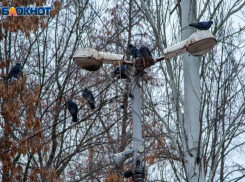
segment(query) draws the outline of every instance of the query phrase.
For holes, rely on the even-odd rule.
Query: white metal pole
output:
[[[142,146],[142,131],[141,114],[141,93],[140,88],[138,84],[138,79],[135,75],[132,80],[133,82],[132,86],[131,87],[133,97],[132,100],[132,109],[133,127],[133,147],[134,151],[137,151],[139,146]],[[134,157],[135,159],[136,157],[137,152],[135,152]]]
[[[133,128],[133,141],[134,159],[134,172],[138,173],[139,172],[140,174],[140,170],[143,170],[142,161],[142,153],[139,153],[138,148],[142,146],[143,145],[142,132],[141,112],[141,92],[139,84],[139,76],[133,74],[131,81],[132,83],[131,87],[132,99],[132,110]],[[137,164],[136,160],[140,159],[140,169],[139,166]],[[135,178],[142,176],[142,175],[135,174]],[[136,68],[132,67],[131,68],[133,73],[135,72],[134,69]],[[143,181],[143,179],[141,180],[139,179],[138,181]]]
[[[200,64],[198,58],[190,55],[188,52],[183,55],[184,81],[184,125],[185,131],[181,131],[186,133],[186,139],[182,139],[186,149],[184,152],[184,161],[186,170],[187,178],[189,182],[204,182],[204,170],[202,166],[202,161],[197,157],[201,157],[200,154],[198,155],[198,147],[201,148],[201,144],[199,138],[201,141],[200,135],[201,131],[200,130],[200,100],[201,96],[200,91],[200,79],[199,70]],[[196,4],[196,0],[185,0],[181,1],[182,15],[182,40],[186,39],[195,31],[197,31],[193,28],[189,27],[189,23],[196,22],[196,10],[197,12]]]

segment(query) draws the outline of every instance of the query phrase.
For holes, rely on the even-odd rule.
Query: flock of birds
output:
[[[10,71],[7,78],[8,82],[11,82],[12,78],[18,78],[22,73],[21,63],[17,63]],[[69,99],[68,102],[68,109],[70,113],[72,116],[72,120],[73,122],[77,122],[78,120],[77,116],[78,112],[78,107],[76,103],[71,99]],[[91,109],[95,109],[95,100],[93,95],[91,91],[86,88],[83,91],[83,96],[85,100],[86,100],[89,105]]]
[[[149,67],[155,63],[151,52],[149,48],[144,45],[143,45],[139,48],[131,44],[128,44],[129,53],[132,57],[136,59],[135,64],[136,70],[140,71],[147,67]],[[78,121],[77,115],[79,110],[77,105],[72,99],[68,99],[68,109],[70,113],[72,115],[72,119],[73,123]],[[125,65],[120,65],[113,71],[115,77],[116,75],[118,79],[124,79],[128,78],[128,76],[126,72],[129,66]],[[10,71],[7,79],[10,83],[13,77],[18,78],[22,73],[21,63],[17,63]],[[95,99],[91,91],[86,88],[83,91],[83,96],[89,105],[91,109],[95,109]],[[192,23],[188,25],[194,27],[200,30],[208,30],[211,26],[213,23],[213,21],[207,21],[209,22],[204,22]]]
[[[143,45],[139,48],[135,46],[132,44],[128,44],[129,53],[132,57],[136,59],[135,62],[135,67],[137,71],[140,71],[148,67],[149,67],[155,63],[151,52],[149,48],[144,45]],[[127,73],[126,72],[128,69],[128,65],[121,65],[117,67],[116,68],[113,73],[113,77],[117,76],[118,79],[127,79],[128,77]]]
[[[139,49],[131,44],[128,45],[129,50],[129,54],[133,56],[135,58],[139,57],[140,58],[144,58],[148,57],[152,58],[152,55],[148,47],[147,47],[143,45]],[[75,122],[79,121],[78,120],[77,116],[78,114],[78,105],[71,99],[69,99],[68,102],[68,109],[72,117],[72,121]],[[124,79],[128,78],[128,76],[126,72],[128,68],[128,66],[126,65],[122,65],[117,67],[116,68],[113,73],[115,74],[113,75],[119,78],[117,79]],[[83,96],[89,105],[91,109],[95,109],[95,99],[91,91],[86,88],[83,91]]]
[[[70,113],[72,116],[72,120],[73,122],[77,122],[78,121],[77,117],[78,111],[78,107],[76,103],[71,99],[69,99],[68,102],[68,109]],[[86,100],[89,105],[91,109],[95,109],[95,99],[91,91],[86,88],[83,91],[83,96],[85,100]]]

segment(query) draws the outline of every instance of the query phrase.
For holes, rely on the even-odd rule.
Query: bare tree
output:
[[[207,98],[211,99],[220,95],[213,96],[211,93],[215,92],[215,85],[212,84],[215,77],[209,79],[202,74],[205,73],[210,76],[210,70],[208,65],[218,65],[223,68],[224,62],[220,66],[219,59],[228,61],[230,59],[222,57],[227,54],[231,55],[236,50],[240,53],[239,57],[238,59],[233,57],[231,66],[235,64],[236,69],[229,66],[225,69],[227,70],[231,69],[232,75],[234,74],[234,69],[242,72],[243,66],[237,63],[241,62],[244,51],[236,46],[233,47],[234,43],[229,43],[221,39],[231,38],[234,42],[237,38],[235,29],[226,32],[230,24],[229,19],[233,14],[239,11],[241,7],[244,7],[244,3],[237,1],[231,6],[231,10],[227,14],[218,10],[221,9],[228,8],[227,5],[221,2],[217,4],[213,4],[208,1],[204,3],[197,3],[199,8],[192,8],[189,12],[186,8],[183,12],[183,6],[195,6],[195,1],[189,2],[181,2],[182,8],[180,11],[175,11],[178,15],[181,10],[182,13],[182,31],[187,32],[191,29],[187,24],[201,20],[206,11],[208,19],[214,19],[215,25],[212,30],[223,47],[229,47],[231,48],[219,49],[220,44],[217,47],[210,55],[218,54],[219,50],[223,50],[226,54],[221,54],[221,58],[216,55],[214,59],[209,56],[205,56],[191,63],[188,55],[188,61],[184,61],[183,68],[181,62],[177,63],[175,58],[170,63],[167,59],[165,63],[166,68],[162,67],[162,72],[165,78],[167,86],[165,90],[166,94],[165,95],[173,99],[172,105],[168,105],[169,111],[173,106],[175,115],[174,117],[173,115],[169,124],[165,118],[163,113],[158,111],[158,109],[149,108],[157,114],[159,119],[163,122],[168,132],[169,138],[172,143],[173,148],[177,153],[181,160],[184,168],[186,166],[183,176],[185,180],[190,181],[192,180],[197,181],[196,176],[201,181],[208,180],[212,181],[215,179],[226,180],[233,172],[225,172],[224,168],[226,168],[225,160],[226,154],[221,152],[227,150],[223,143],[227,140],[228,147],[237,136],[233,133],[233,138],[227,138],[228,133],[232,132],[237,132],[239,125],[232,125],[242,119],[243,104],[232,111],[238,114],[236,115],[229,114],[225,115],[221,114],[222,117],[227,118],[234,118],[222,126],[218,126],[216,122],[220,121],[219,116],[211,118],[216,129],[207,127],[206,122],[210,122],[203,119],[204,115],[209,116],[213,114],[209,111],[203,109],[207,107],[212,110],[214,105],[210,106],[208,101],[202,99]],[[161,16],[154,16],[153,11],[155,10],[154,5],[160,5],[163,1],[156,1],[156,3],[151,6],[146,6],[144,1],[141,1],[141,6],[139,6],[146,17],[149,25],[152,27],[152,31],[156,39],[156,42],[163,42],[158,44],[158,49],[163,50],[163,46],[167,46],[166,42],[168,32],[165,29],[166,22],[172,18],[166,18],[169,16],[166,12],[164,21],[161,21]],[[190,101],[196,99],[196,104],[190,104],[186,99],[182,99],[182,93],[183,86],[181,82],[182,78],[182,68],[185,72],[184,76],[185,80],[184,86],[185,88],[184,97],[186,98],[191,92],[193,96]],[[169,164],[171,164],[177,180],[181,181],[179,167],[180,163],[175,163],[170,159]],[[213,163],[220,164],[219,173],[220,175],[218,179],[217,175],[217,164],[213,169],[208,168],[210,161],[206,161],[209,155],[214,155],[213,159]],[[158,11],[162,12],[171,10],[172,15],[175,15],[171,8],[174,7],[174,10],[181,7],[178,6],[179,2],[177,1],[176,5],[167,2],[165,8]],[[186,87],[186,78],[190,75],[193,70],[198,71],[199,63],[201,63],[201,73],[196,72],[195,77],[191,77],[190,85]],[[200,81],[195,82],[193,79],[198,79],[200,73],[201,83],[205,83],[202,80],[208,80],[209,92],[201,85],[201,95],[199,95]],[[188,113],[186,109],[190,109],[190,114],[194,114],[193,123],[188,119]],[[178,32],[176,21],[174,21],[175,27],[171,27],[171,34],[174,36],[173,32]],[[223,76],[227,74],[228,80],[238,78],[232,76],[226,70],[225,74],[222,70]],[[217,98],[218,103],[220,103],[222,108],[226,108],[228,103],[226,102],[220,102],[219,98]],[[179,133],[179,140],[172,136],[173,130]],[[237,95],[242,94],[242,89],[238,91],[231,92],[235,94],[233,98]],[[187,15],[191,12],[196,10],[198,11],[193,13],[198,15],[195,20],[195,15],[191,16]],[[237,45],[242,48],[243,49],[244,42],[242,39]],[[240,27],[237,32],[244,32],[244,27]],[[210,142],[214,144],[210,153]],[[243,88],[243,85],[238,84],[236,88]],[[172,89],[172,94],[169,95],[168,88]],[[150,102],[150,107],[154,101],[151,97]],[[224,18],[221,22],[219,12]],[[192,167],[185,165],[189,163],[192,163]],[[190,18],[194,18],[186,22],[186,18]],[[220,83],[223,83],[222,87],[226,85],[219,79]],[[233,101],[239,105],[239,100]],[[197,65],[195,69],[189,67]],[[241,130],[239,130],[238,135],[242,134]],[[236,177],[237,180],[241,179],[242,175],[240,177]],[[175,125],[172,121],[177,119]],[[242,141],[237,147],[243,145]],[[193,155],[189,150],[195,151]],[[164,23],[159,26],[159,22],[163,22]],[[239,163],[240,169],[238,171],[243,169]],[[232,171],[234,166],[228,169]],[[223,141],[219,140],[222,135]],[[193,158],[193,162],[188,157]],[[232,80],[229,85],[235,81]],[[178,34],[175,38],[179,38]],[[232,95],[230,91],[228,95]],[[172,154],[175,152],[170,150]],[[206,174],[208,170],[210,174]],[[231,128],[235,127],[237,127],[232,130]],[[207,13],[209,10],[212,12]],[[226,121],[224,118],[223,123]],[[151,92],[152,95],[155,92]],[[169,101],[165,103],[170,103]]]
[[[106,1],[100,2],[91,0],[52,2],[53,10],[49,17],[9,17],[1,20],[0,37],[1,41],[0,64],[1,71],[0,90],[1,114],[1,143],[0,165],[2,181],[125,181],[121,173],[128,168],[132,168],[133,161],[127,160],[123,170],[116,171],[109,154],[120,152],[132,145],[132,114],[130,92],[131,81],[112,78],[109,73],[114,71],[115,65],[105,65],[97,72],[88,72],[80,69],[71,61],[75,51],[82,47],[90,47],[98,50],[124,54],[126,59],[130,60],[127,48],[128,42],[139,46],[143,44],[149,46],[155,57],[162,56],[165,48],[187,38],[195,30],[188,26],[190,22],[213,19],[214,23],[210,30],[219,42],[211,52],[198,58],[194,58],[188,54],[160,62],[145,70],[146,74],[140,78],[139,86],[142,92],[142,117],[144,145],[145,145],[144,161],[150,168],[149,180],[176,181],[238,181],[242,179],[245,166],[238,161],[231,161],[235,155],[241,155],[243,151],[244,121],[244,25],[233,26],[232,19],[236,13],[243,12],[244,1],[233,1],[166,1],[158,0],[152,1],[134,0]],[[7,74],[18,60],[22,63],[23,76],[7,84]],[[66,104],[70,97],[79,105],[78,123],[72,123]],[[96,108],[92,111],[82,97],[82,90],[86,87],[93,91],[96,101]],[[3,5],[8,6],[9,1],[3,1]],[[15,6],[25,5],[16,3]]]

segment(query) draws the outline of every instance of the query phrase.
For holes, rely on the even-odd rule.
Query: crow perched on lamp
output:
[[[78,108],[77,104],[75,102],[74,103],[72,99],[69,99],[68,102],[68,109],[70,113],[72,116],[72,120],[73,122],[77,122],[77,118]]]
[[[152,57],[152,55],[150,49],[144,45],[142,45],[139,50],[140,53],[142,57],[144,57],[148,56]]]
[[[133,58],[141,57],[139,50],[137,47],[132,45],[133,44],[128,44],[129,52],[131,56],[132,54]]]
[[[207,21],[209,22],[203,21],[204,22],[192,23],[188,25],[196,28],[199,30],[208,30],[211,26],[213,23],[213,21]]]
[[[135,63],[136,65],[136,69],[139,70],[139,71],[151,66],[155,64],[153,57],[152,59],[152,54],[149,48],[144,45],[142,45],[139,50],[139,52],[141,56],[142,57],[137,58]]]
[[[8,78],[8,80],[10,83],[13,77],[17,78],[21,73],[22,72],[21,65],[22,64],[18,63],[10,70],[7,80]]]
[[[90,106],[91,109],[95,109],[95,102],[94,97],[91,91],[89,91],[86,87],[83,91],[83,96],[86,101],[87,101]]]

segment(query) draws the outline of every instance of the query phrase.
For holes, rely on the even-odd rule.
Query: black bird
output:
[[[77,118],[78,108],[77,104],[75,102],[74,103],[72,99],[69,99],[68,102],[68,109],[70,113],[72,116],[73,120],[71,121],[76,122],[77,122]]]
[[[140,52],[139,54],[139,49],[135,46],[131,45],[133,44],[128,44],[129,51],[130,55],[132,55],[134,58],[141,57]]]
[[[126,73],[127,68],[128,70],[128,66],[126,65],[122,65],[117,67],[116,68],[114,72],[113,71],[114,75],[114,76],[119,75],[118,78],[119,80],[120,78],[124,79],[128,78],[127,74]]]
[[[152,56],[151,52],[149,48],[143,45],[142,45],[139,50],[140,53],[142,57],[144,57],[148,56],[152,57]]]
[[[86,87],[83,91],[83,96],[86,101],[87,101],[90,106],[91,109],[95,109],[95,104],[94,97],[91,91],[89,91]]]
[[[132,171],[133,170],[128,170],[124,172],[123,175],[125,178],[130,178],[131,176],[134,181],[134,175]]]
[[[21,73],[22,72],[21,65],[20,63],[17,63],[10,71],[7,79],[8,79],[10,83],[13,77],[17,78]]]
[[[148,67],[149,67],[155,64],[154,59],[153,60],[151,52],[149,48],[143,45],[142,45],[139,50],[142,57],[137,58],[135,62],[136,68],[136,70],[141,71]]]
[[[200,30],[208,30],[211,26],[213,23],[213,21],[207,21],[209,22],[204,22],[192,23],[188,25],[196,28]]]

